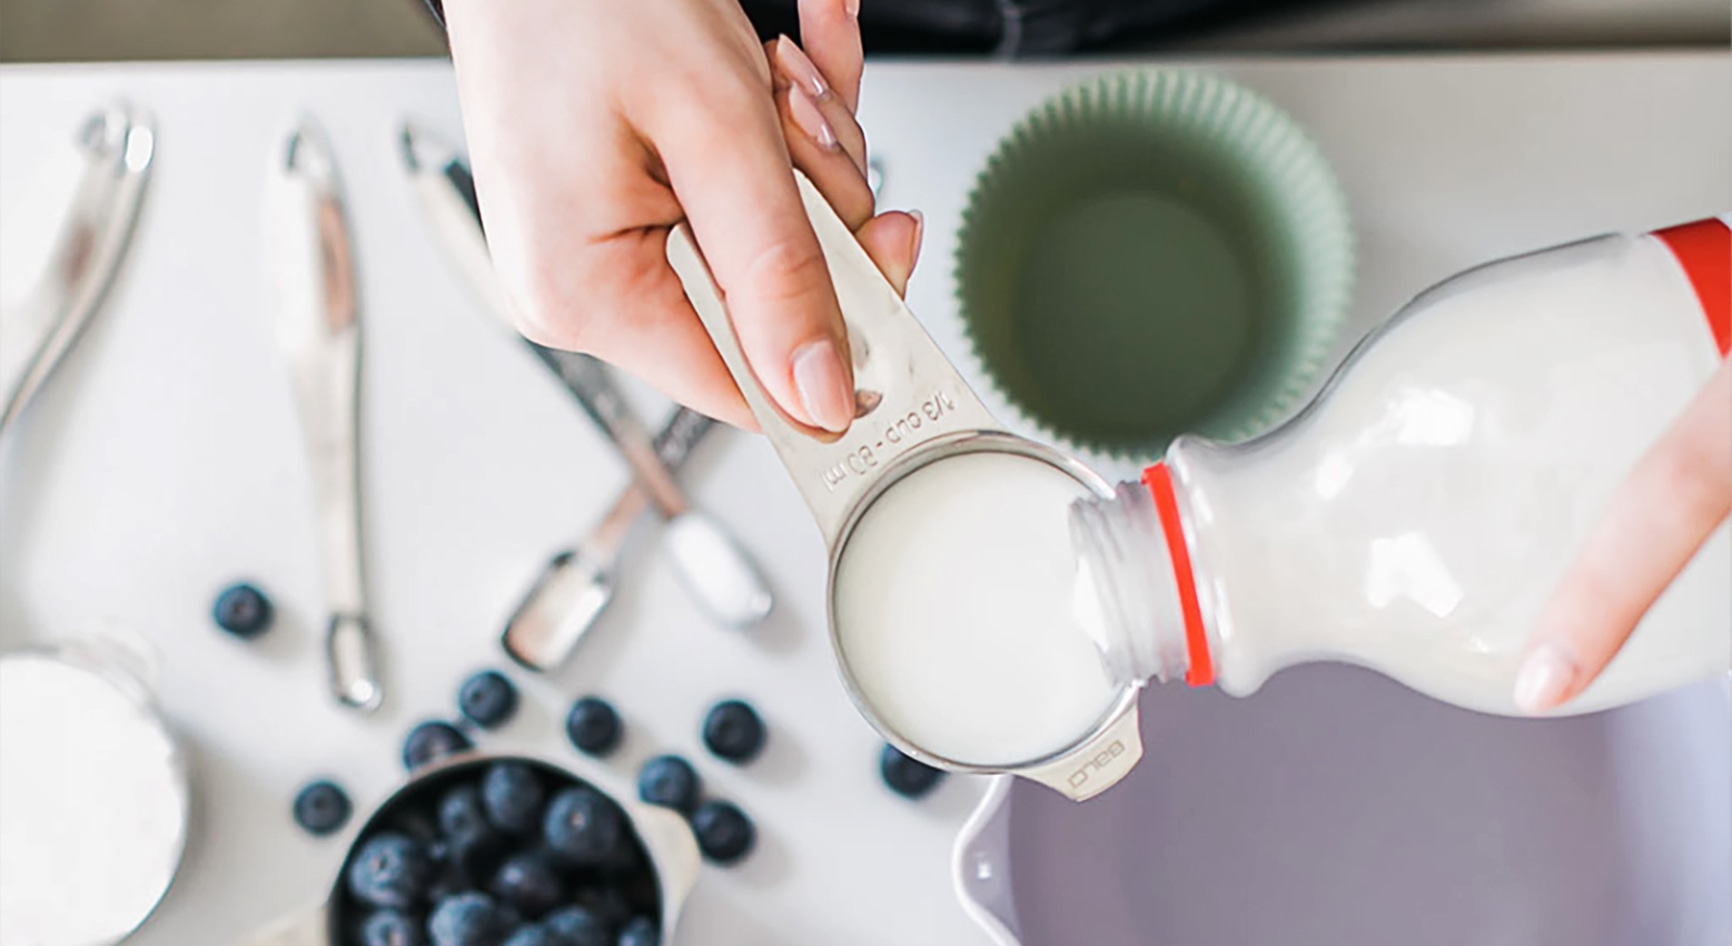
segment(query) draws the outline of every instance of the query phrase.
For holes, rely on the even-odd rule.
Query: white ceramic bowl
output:
[[[1004,946],[1236,943],[1348,946],[1570,943],[1574,946],[1701,946],[1732,942],[1732,678],[1703,684],[1618,710],[1559,720],[1511,720],[1453,709],[1362,669],[1312,665],[1283,672],[1250,700],[1160,686],[1143,694],[1142,727],[1147,756],[1134,774],[1096,800],[1078,806],[1039,786],[1003,779],[986,796],[956,844],[956,884],[966,909]]]

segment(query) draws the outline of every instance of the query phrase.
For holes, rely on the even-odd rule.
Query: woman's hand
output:
[[[1732,509],[1732,365],[1724,363],[1619,487],[1578,556],[1544,608],[1518,674],[1514,696],[1517,706],[1528,714],[1541,714],[1579,695],[1610,662],[1647,611]]]
[[[853,385],[844,328],[822,253],[803,210],[790,167],[805,170],[900,289],[912,267],[920,230],[918,217],[897,213],[876,217],[864,175],[865,141],[853,117],[862,66],[856,0],[800,0],[801,19],[810,59],[785,40],[762,48],[735,0],[447,0],[445,7],[476,182],[493,258],[526,336],[549,346],[592,353],[633,372],[684,404],[740,426],[755,424],[665,258],[670,227],[687,219],[726,298],[744,351],[764,389],[790,416],[815,428],[845,430],[853,418]]]

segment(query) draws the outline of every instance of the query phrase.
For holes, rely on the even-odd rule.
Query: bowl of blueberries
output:
[[[620,800],[561,765],[533,757],[461,753],[427,765],[383,803],[360,829],[320,914],[292,924],[300,937],[321,926],[329,946],[658,946],[670,941],[680,909],[699,873],[700,853],[692,832],[677,812]],[[254,946],[278,942],[270,937]]]

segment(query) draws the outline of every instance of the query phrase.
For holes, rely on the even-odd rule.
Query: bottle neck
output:
[[[1141,482],[1118,484],[1113,497],[1084,500],[1073,507],[1071,522],[1072,541],[1078,556],[1077,610],[1100,650],[1108,671],[1117,683],[1184,678],[1195,687],[1213,683],[1213,672],[1195,587],[1195,582],[1170,473],[1162,463],[1147,469]]]

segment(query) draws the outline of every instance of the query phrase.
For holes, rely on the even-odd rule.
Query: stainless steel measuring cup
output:
[[[351,941],[349,926],[356,917],[345,915],[345,873],[363,839],[402,815],[405,804],[427,792],[434,792],[493,763],[503,761],[520,762],[556,777],[580,780],[610,798],[623,811],[652,868],[659,890],[660,912],[658,923],[661,944],[673,943],[678,918],[700,872],[701,858],[695,838],[682,817],[671,810],[640,804],[613,791],[609,785],[568,762],[521,754],[497,755],[465,751],[419,769],[376,807],[355,833],[348,836],[351,844],[340,862],[327,898],[242,938],[236,946],[344,946]]]
[[[935,344],[811,181],[796,172],[807,212],[823,250],[849,336],[856,389],[857,420],[840,438],[807,428],[781,411],[763,390],[745,359],[722,296],[689,230],[682,224],[669,235],[668,256],[699,316],[758,421],[814,515],[829,552],[828,623],[831,642],[847,692],[863,716],[894,745],[911,756],[944,769],[980,773],[1008,772],[1041,782],[1078,801],[1094,796],[1122,778],[1141,756],[1135,684],[1124,684],[1109,710],[1072,743],[1045,757],[1003,767],[973,765],[930,752],[888,727],[861,692],[839,641],[834,600],[837,570],[851,532],[871,504],[914,470],[961,454],[992,453],[1044,464],[1067,474],[1097,494],[1110,495],[1109,484],[1075,458],[1003,430]]]

